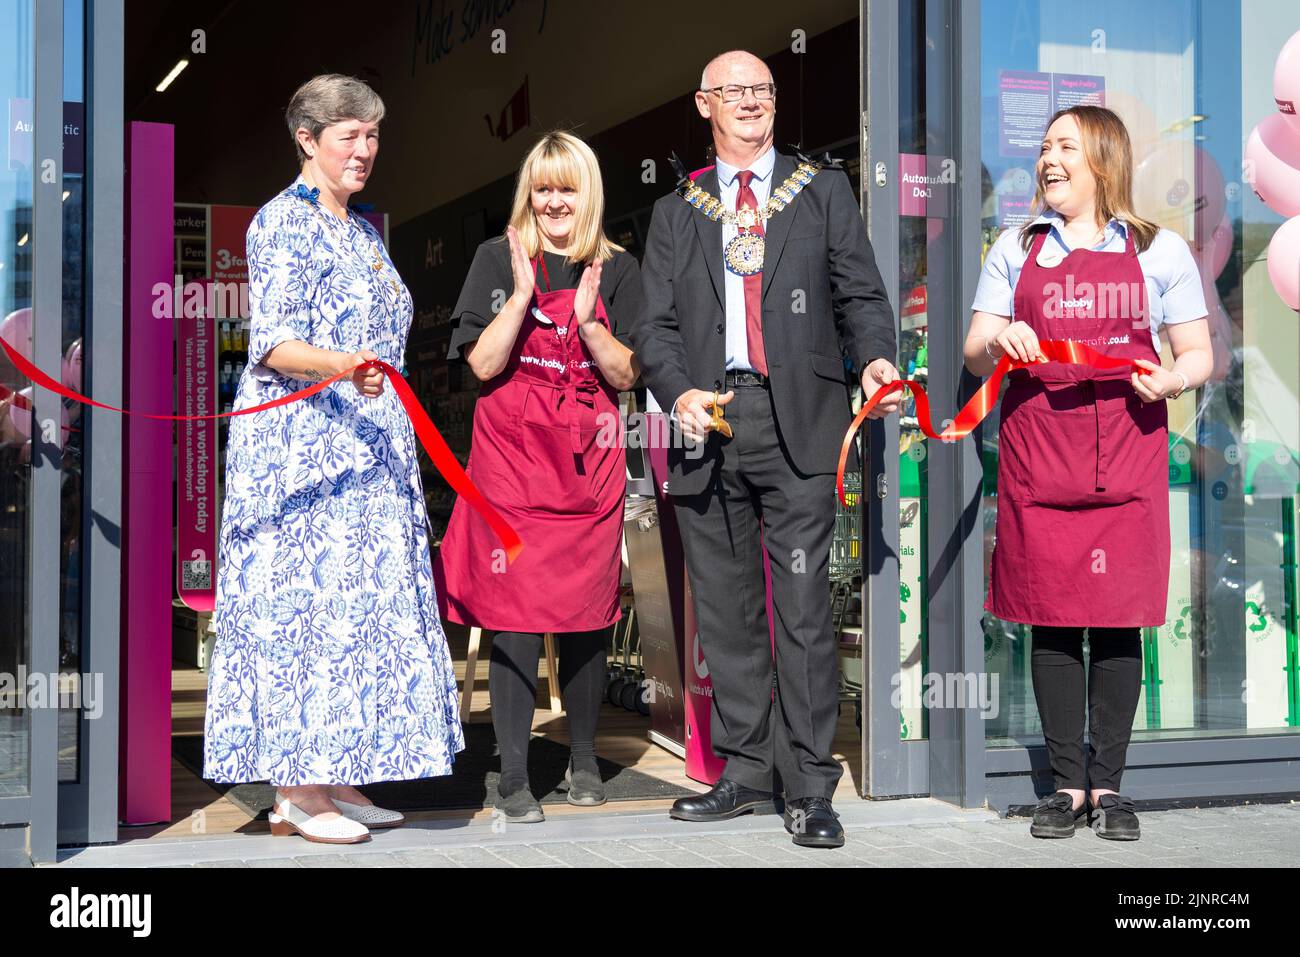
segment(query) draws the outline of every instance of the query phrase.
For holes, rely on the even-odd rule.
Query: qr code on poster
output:
[[[212,586],[211,561],[207,560],[191,560],[182,562],[182,591],[188,591],[209,590]]]

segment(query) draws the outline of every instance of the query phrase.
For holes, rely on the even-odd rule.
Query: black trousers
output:
[[[1142,652],[1139,628],[1088,628],[1089,660],[1086,681],[1082,646],[1084,629],[1035,625],[1032,630],[1031,672],[1033,685],[1056,789],[1119,789],[1141,687]],[[1085,777],[1084,746],[1085,699],[1089,741]]]
[[[843,770],[831,753],[838,712],[838,657],[829,602],[828,558],[835,516],[833,475],[798,475],[782,449],[767,388],[738,386],[725,414],[735,433],[731,440],[713,434],[708,441],[721,443],[721,464],[709,489],[701,494],[675,497],[676,514],[681,528],[701,644],[712,681],[711,731],[713,752],[726,761],[724,776],[750,788],[776,790],[775,770],[787,799],[831,796]],[[770,557],[775,619],[775,673],[766,607],[762,551],[764,544]]]

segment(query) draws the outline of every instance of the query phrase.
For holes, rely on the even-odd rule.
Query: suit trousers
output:
[[[693,593],[700,642],[712,681],[711,732],[713,752],[726,762],[724,776],[750,788],[784,792],[786,799],[832,796],[843,769],[831,752],[838,717],[839,665],[829,599],[828,561],[835,516],[833,475],[802,475],[794,469],[781,441],[768,388],[740,385],[724,411],[735,435],[731,440],[712,432],[707,443],[719,443],[720,460],[704,493],[673,497]],[[764,546],[771,561],[775,636],[769,633],[763,563]]]

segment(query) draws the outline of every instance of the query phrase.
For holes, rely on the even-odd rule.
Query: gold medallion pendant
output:
[[[748,276],[761,272],[764,264],[765,245],[764,236],[756,232],[740,232],[725,246],[725,257],[728,269],[741,276]]]

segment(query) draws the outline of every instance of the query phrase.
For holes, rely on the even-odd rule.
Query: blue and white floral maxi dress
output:
[[[363,397],[347,379],[306,400],[230,420],[215,618],[217,637],[210,667],[206,717],[204,777],[220,782],[267,781],[279,785],[363,783],[447,775],[464,743],[453,667],[436,607],[416,438],[391,387],[376,399]],[[246,408],[306,387],[259,364],[276,344],[294,338],[328,350],[352,352],[367,348],[400,369],[413,304],[375,229],[355,212],[344,222],[297,190],[300,180],[260,209],[247,234],[251,327],[249,353],[235,408]]]

